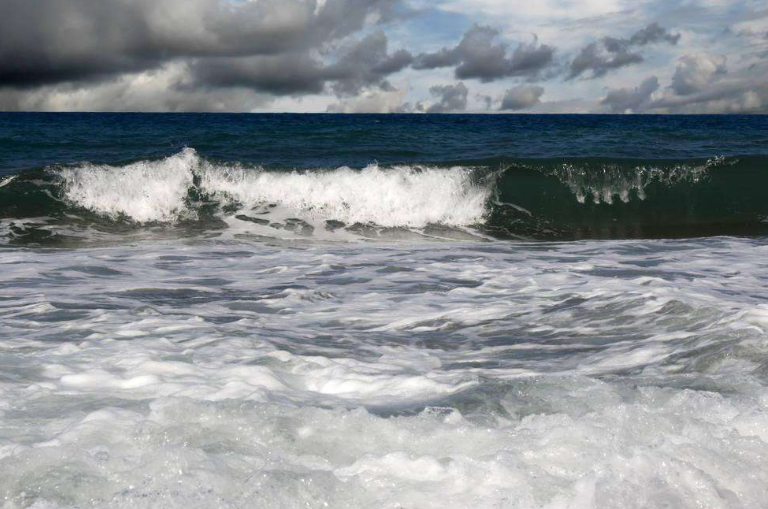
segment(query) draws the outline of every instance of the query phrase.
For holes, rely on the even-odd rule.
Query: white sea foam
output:
[[[121,167],[87,165],[56,170],[64,185],[66,198],[74,204],[114,219],[126,218],[139,222],[170,222],[195,212],[184,202],[193,186],[195,177],[199,177],[199,191],[219,200],[223,204],[243,206],[245,213],[258,206],[279,206],[285,215],[312,221],[337,220],[347,224],[370,223],[385,227],[423,227],[431,223],[455,226],[476,224],[483,221],[491,191],[490,186],[473,181],[473,171],[466,168],[439,169],[424,167],[398,166],[385,169],[373,164],[361,170],[346,168],[305,172],[280,172],[216,165],[203,160],[190,147],[178,154],[162,160],[141,162]]]
[[[314,245],[291,248],[241,242],[203,242],[174,242],[70,250],[4,249],[0,264],[0,492],[3,507],[182,507],[186,509],[216,507],[635,508],[760,508],[768,497],[768,314],[765,303],[768,274],[766,241],[745,239],[593,242],[554,244],[484,243]]]
[[[80,206],[113,219],[124,217],[140,222],[164,222],[173,221],[185,213],[185,199],[193,181],[193,170],[200,160],[193,149],[186,149],[178,154],[159,161],[143,161],[121,167],[101,166],[88,164],[73,168],[64,168],[56,170],[62,181],[67,199]]]
[[[17,176],[15,175],[13,176],[7,177],[0,180],[0,188],[1,188],[11,183]]]
[[[422,227],[431,223],[451,225],[467,225],[482,222],[491,191],[488,186],[472,182],[472,171],[465,168],[438,169],[423,167],[398,166],[385,169],[373,164],[360,171],[344,168],[331,171],[281,173],[227,168],[208,167],[202,174],[201,189],[225,200],[233,200],[248,207],[266,204],[280,204],[299,217],[310,219],[331,219],[349,223],[372,223],[382,226]]]

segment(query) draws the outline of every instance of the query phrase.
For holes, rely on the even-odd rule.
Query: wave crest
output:
[[[86,164],[78,167],[57,169],[57,173],[62,182],[65,199],[74,204],[115,220],[125,217],[140,223],[153,222],[173,222],[188,211],[185,201],[189,190],[193,184],[194,170],[199,164],[199,158],[194,149],[188,148],[177,154],[159,161],[143,161],[121,167]]]
[[[422,227],[428,224],[441,224],[456,226],[480,223],[486,214],[486,205],[491,193],[491,186],[475,181],[472,169],[459,167],[440,169],[418,166],[398,166],[386,169],[373,164],[359,171],[344,167],[334,170],[279,172],[269,172],[262,169],[217,165],[200,158],[194,149],[188,148],[180,153],[159,161],[144,161],[121,167],[90,165],[56,170],[63,185],[65,199],[75,205],[113,219],[126,218],[140,223],[157,222],[171,222],[195,213],[188,200],[190,192],[195,191],[216,201],[222,205],[247,209],[264,205],[279,205],[292,214],[307,220],[335,220],[347,223],[371,223],[387,227]]]
[[[371,165],[359,171],[344,167],[330,171],[280,173],[232,168],[208,167],[201,175],[200,189],[223,202],[236,203],[248,208],[266,204],[279,204],[306,220],[335,220],[350,224],[359,223],[371,223],[386,227],[423,227],[429,224],[442,224],[454,226],[475,224],[483,221],[491,191],[490,186],[473,181],[473,172],[465,168],[438,169],[425,167],[399,166],[388,168]]]

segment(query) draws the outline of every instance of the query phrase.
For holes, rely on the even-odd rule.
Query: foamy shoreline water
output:
[[[324,115],[0,114],[0,451],[0,507],[7,508],[449,508],[763,509],[768,498],[768,183],[768,117],[750,116]]]
[[[245,241],[147,241],[112,248],[50,249],[3,248],[0,258],[0,493],[5,507],[606,507],[760,507],[768,497],[768,367],[767,244],[764,239],[709,238],[700,240],[551,243],[397,243],[287,246]]]

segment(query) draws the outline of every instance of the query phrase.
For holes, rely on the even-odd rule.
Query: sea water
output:
[[[153,115],[0,115],[0,312],[0,503],[7,508],[153,507],[510,508],[763,508],[768,498],[768,122],[765,117],[637,117]]]

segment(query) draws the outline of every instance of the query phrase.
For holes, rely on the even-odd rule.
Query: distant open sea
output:
[[[0,113],[0,505],[4,508],[485,508],[766,508],[768,499],[768,116],[44,114]]]

